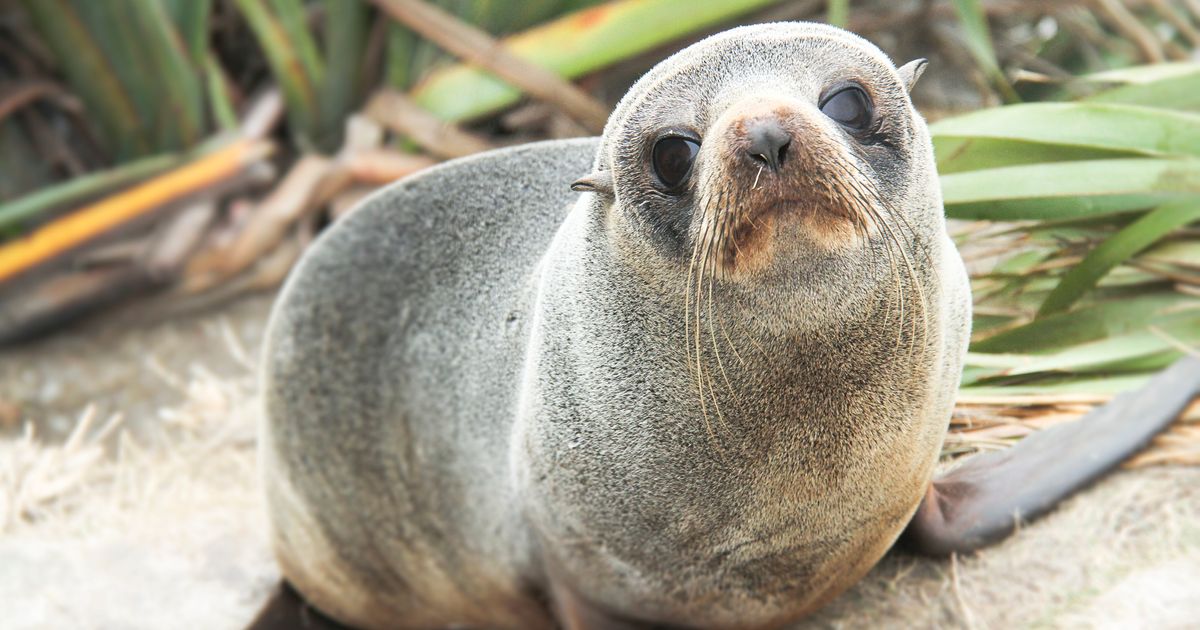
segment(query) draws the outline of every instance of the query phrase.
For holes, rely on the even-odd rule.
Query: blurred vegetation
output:
[[[497,38],[505,51],[613,100],[604,70],[647,54],[655,58],[699,35],[747,19],[823,19],[892,43],[918,39],[917,53],[937,56],[977,105],[1007,104],[940,119],[931,126],[949,217],[973,270],[978,313],[963,392],[1054,395],[1122,390],[1200,342],[1200,173],[1200,4],[1194,0],[1084,0],[1049,3],[1017,0],[875,1],[547,0],[513,3],[482,0],[442,0],[430,3]],[[230,258],[262,266],[278,252],[284,272],[313,233],[372,187],[433,162],[512,141],[586,133],[587,125],[555,102],[520,106],[530,87],[499,79],[486,68],[462,63],[396,18],[415,3],[397,0],[25,0],[0,9],[0,220],[0,289],[30,275],[22,264],[68,259],[67,270],[89,269],[101,289],[112,284],[79,260],[79,244],[124,225],[142,212],[115,213],[134,192],[147,215],[198,197],[210,201],[204,232],[157,284],[205,291],[245,276],[249,267],[228,262]],[[68,300],[59,285],[24,282],[21,291],[40,291],[50,305],[106,303],[102,300]],[[52,238],[55,219],[75,215],[89,229],[76,238]],[[187,167],[204,177],[166,179]],[[40,239],[41,249],[16,250],[25,241]],[[240,142],[244,151],[221,152]]]

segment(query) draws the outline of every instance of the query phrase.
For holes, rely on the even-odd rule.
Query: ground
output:
[[[70,628],[89,629],[240,628],[250,619],[278,577],[266,544],[255,462],[255,362],[271,297],[260,295],[213,313],[149,325],[131,324],[129,314],[84,326],[46,341],[0,354],[0,422],[11,425],[0,429],[0,602],[6,629]],[[1116,473],[998,546],[967,557],[935,561],[893,551],[866,579],[800,627],[1009,628],[1186,628],[1200,615],[1200,468],[1166,467]]]

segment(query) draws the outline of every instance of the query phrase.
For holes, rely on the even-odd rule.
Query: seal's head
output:
[[[621,248],[643,248],[650,264],[668,262],[716,280],[728,290],[751,290],[761,301],[786,307],[797,286],[805,286],[806,311],[821,312],[813,303],[846,304],[866,295],[875,283],[894,276],[904,252],[941,230],[941,204],[928,133],[907,94],[925,66],[922,59],[897,69],[873,44],[839,29],[812,23],[783,23],[736,28],[705,40],[661,63],[635,84],[610,117],[593,173],[576,182],[575,189],[599,192],[596,205],[609,213],[610,235]],[[844,281],[815,282],[821,276]]]

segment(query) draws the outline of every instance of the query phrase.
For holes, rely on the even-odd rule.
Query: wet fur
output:
[[[692,46],[654,68],[617,106],[602,139],[541,143],[458,161],[386,188],[323,236],[294,273],[272,317],[265,363],[266,417],[263,460],[276,549],[287,578],[311,603],[338,620],[365,628],[474,626],[508,628],[553,627],[553,611],[588,610],[603,618],[698,627],[773,627],[804,615],[852,584],[877,561],[908,521],[927,486],[948,420],[967,337],[969,302],[962,264],[946,235],[928,133],[906,96],[906,78],[873,46],[847,33],[820,25],[780,24],[735,29]],[[705,136],[688,195],[673,200],[648,186],[645,155],[649,133],[667,124],[735,130],[738,119],[783,102],[817,139],[796,156],[811,168],[778,181],[754,183],[736,164],[736,137]],[[861,80],[885,115],[887,147],[847,143],[813,105],[823,86],[849,74]],[[571,193],[567,186],[590,170],[611,178],[612,193]],[[778,207],[771,195],[807,203]]]

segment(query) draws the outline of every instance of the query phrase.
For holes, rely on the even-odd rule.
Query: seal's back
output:
[[[411,611],[426,611],[432,624],[444,625],[448,609],[464,623],[504,626],[506,613],[525,626],[545,613],[524,609],[529,599],[515,579],[529,559],[506,478],[507,445],[530,309],[532,272],[577,195],[569,191],[571,175],[587,171],[595,155],[596,139],[536,143],[453,162],[407,179],[378,193],[323,235],[292,274],[274,310],[264,359],[265,425],[262,449],[275,548],[285,575],[314,605],[342,621],[364,627],[392,625],[400,611],[415,626],[427,625]]]

